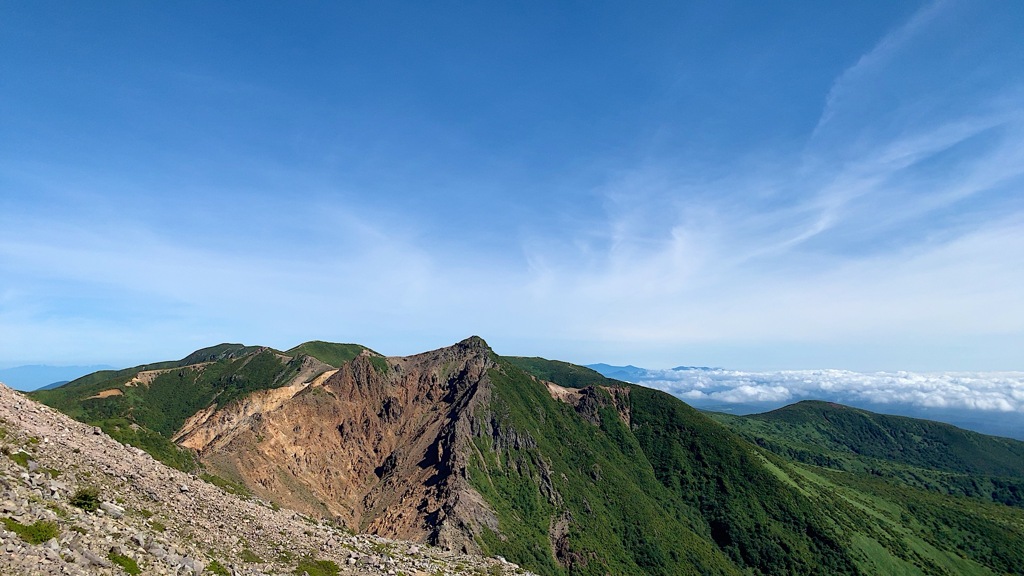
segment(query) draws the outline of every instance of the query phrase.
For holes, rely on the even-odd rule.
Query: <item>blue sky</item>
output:
[[[1024,370],[1024,41],[1024,10],[1016,2],[922,2],[918,3],[732,2],[302,3],[4,2],[0,12],[0,367],[31,363],[128,365],[183,356],[194,349],[227,340],[285,348],[312,339],[363,343],[387,354],[415,354],[479,333],[500,353],[652,367],[697,364],[752,370],[834,368],[856,370]]]

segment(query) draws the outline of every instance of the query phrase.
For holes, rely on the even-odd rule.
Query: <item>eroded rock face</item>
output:
[[[472,536],[483,524],[497,531],[497,519],[482,497],[468,485],[465,458],[475,412],[489,400],[490,388],[487,370],[494,366],[490,350],[480,338],[472,338],[451,347],[405,358],[383,358],[367,352],[333,372],[309,383],[297,382],[285,388],[256,393],[224,410],[201,413],[187,423],[179,437],[181,444],[199,449],[202,462],[222,475],[240,480],[259,495],[315,516],[332,518],[353,529],[390,537],[423,541],[457,550],[476,551]]]

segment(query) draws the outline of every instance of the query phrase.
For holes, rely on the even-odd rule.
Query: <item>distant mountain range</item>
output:
[[[500,555],[541,575],[601,575],[1024,574],[1024,443],[984,435],[933,422],[881,415],[826,402],[801,402],[757,417],[702,413],[668,393],[610,378],[589,368],[543,358],[499,356],[480,338],[472,337],[449,347],[406,357],[386,357],[360,345],[309,342],[288,350],[228,343],[200,350],[183,359],[91,374],[55,389],[32,392],[30,396],[211,482],[357,531],[420,541],[455,550]],[[718,369],[693,369],[707,379]]]
[[[766,372],[748,372],[718,368],[683,366],[667,369],[651,369],[603,364],[593,364],[588,367],[606,376],[663,390],[702,410],[744,415],[770,411],[800,400],[827,400],[878,412],[940,421],[983,433],[1024,440],[1024,372],[956,372],[934,373],[890,372],[862,373],[840,370],[797,370]]]
[[[73,366],[25,365],[0,370],[0,381],[17,390],[28,391],[50,386],[56,386],[94,372],[114,368],[107,365]]]

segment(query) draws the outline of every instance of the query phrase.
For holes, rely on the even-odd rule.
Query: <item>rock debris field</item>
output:
[[[214,574],[244,576],[296,574],[314,576],[335,574],[429,576],[465,574],[496,575],[530,574],[503,559],[461,555],[420,544],[388,540],[371,535],[355,535],[259,500],[230,494],[194,476],[166,467],[141,450],[121,444],[95,429],[31,400],[0,383],[0,571],[4,575],[179,575]]]

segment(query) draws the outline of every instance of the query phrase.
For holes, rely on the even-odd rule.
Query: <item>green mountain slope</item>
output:
[[[368,348],[357,344],[344,344],[319,341],[310,341],[288,350],[285,354],[295,357],[306,355],[315,358],[332,367],[337,368],[353,359]]]
[[[911,465],[953,472],[1003,476],[1024,476],[1024,442],[993,437],[961,429],[947,424],[905,417],[877,414],[832,403],[816,401],[803,401],[765,414],[751,415],[748,419],[762,422],[780,431],[790,429],[792,438],[799,429],[802,440],[833,451],[845,452],[868,457],[902,462]]]
[[[608,378],[594,370],[586,367],[560,361],[543,359],[538,357],[502,357],[509,363],[518,368],[543,380],[554,382],[562,386],[573,388],[580,388],[593,385],[608,386],[620,386],[626,383]]]
[[[284,353],[265,347],[226,343],[198,350],[180,360],[150,364],[117,371],[103,371],[88,375],[58,388],[33,392],[30,396],[87,423],[98,426],[118,440],[147,450],[156,458],[176,468],[190,470],[196,467],[194,455],[177,447],[170,439],[192,415],[210,406],[222,407],[255,391],[280,387],[290,383],[314,357],[321,365],[314,375],[353,358],[365,348],[356,345],[309,342]]]
[[[713,418],[772,454],[768,455],[797,487],[813,497],[831,501],[832,515],[850,535],[854,551],[862,555],[861,563],[872,572],[919,574],[1024,574],[1024,510],[1020,510],[1024,487],[1022,473],[1024,443],[982,435],[935,422],[883,415],[830,403],[805,401],[767,413],[742,417],[711,413]]]
[[[1024,442],[988,436],[941,423],[898,416],[883,415],[826,402],[804,401],[771,412],[743,417],[718,414],[712,416],[755,443],[779,455],[796,461],[839,470],[863,473],[886,478],[911,486],[951,495],[964,496],[1024,508]]]
[[[966,432],[943,424],[881,415],[818,403],[802,403],[767,414],[747,417],[699,413],[669,395],[638,386],[628,386],[631,412],[630,435],[642,449],[629,454],[634,469],[652,469],[660,484],[683,503],[691,530],[708,538],[740,568],[749,573],[839,573],[851,569],[870,574],[1024,574],[1024,513],[1019,509],[991,503],[1000,492],[1009,499],[1023,492],[1014,476],[998,478],[975,475],[958,467],[987,472],[1014,472],[1022,462],[1018,451],[1022,443]],[[556,383],[570,388],[581,383],[576,375],[557,381],[566,371],[558,364],[532,358],[530,364],[517,363],[538,378],[553,376]],[[972,486],[977,498],[965,498],[953,487],[962,484]],[[888,455],[889,459],[866,457],[863,453]],[[709,425],[709,416],[726,427]],[[645,485],[646,495],[659,493]],[[830,419],[819,417],[824,409]]]
[[[583,390],[593,398],[574,407],[554,400],[541,384],[516,368],[518,362],[503,359],[490,375],[494,384],[490,426],[517,439],[480,447],[479,475],[471,479],[500,514],[502,532],[525,536],[517,540],[487,539],[485,549],[547,573],[596,574],[777,574],[858,573],[854,560],[844,552],[840,536],[831,529],[828,521],[796,490],[779,480],[763,466],[751,447],[703,415],[667,394],[633,386],[618,401],[626,402],[632,425],[622,419],[622,405],[603,387]],[[536,372],[551,375],[565,372],[546,370],[534,359]],[[572,373],[562,384],[580,383]],[[561,525],[561,533],[551,538],[552,527]]]

